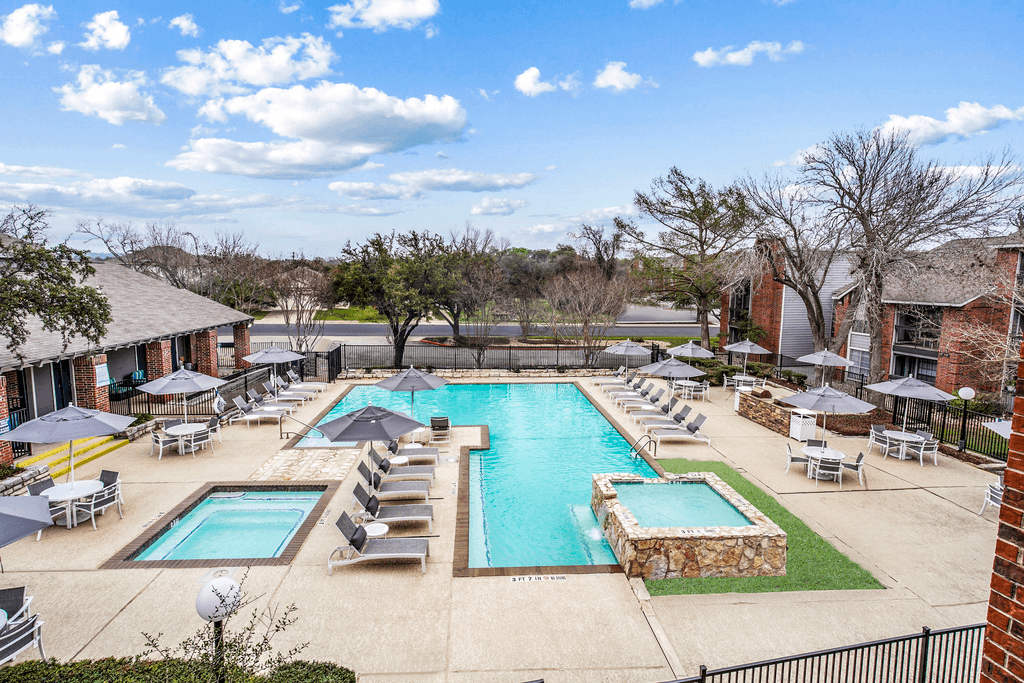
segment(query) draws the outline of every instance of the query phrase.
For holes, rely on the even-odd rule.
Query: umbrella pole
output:
[[[414,407],[415,391],[410,391],[411,397],[411,401],[410,418],[415,419],[414,411],[415,409]]]
[[[74,486],[74,445],[72,439],[69,443],[70,478],[70,482],[73,489]]]

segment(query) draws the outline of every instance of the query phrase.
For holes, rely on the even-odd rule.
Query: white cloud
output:
[[[555,232],[561,230],[556,224],[539,224],[525,229],[526,233],[535,234],[543,233],[545,234]]]
[[[432,24],[427,24],[424,28],[426,38],[430,39],[438,35],[439,31],[437,27]]]
[[[637,9],[647,9],[654,6],[659,4],[664,0],[630,0],[629,4],[630,8]]]
[[[125,145],[120,143],[116,143],[111,146],[111,150],[118,149],[126,149]]]
[[[626,205],[587,210],[566,219],[570,224],[577,224],[582,222],[589,223],[595,223],[607,220],[622,215],[630,215],[635,213],[635,208],[631,203]]]
[[[435,154],[436,158],[443,159],[447,159],[449,158],[447,154],[441,151],[439,151]]]
[[[11,165],[0,163],[0,175],[13,175],[47,177],[66,177],[84,175],[71,169],[55,167],[39,166],[27,166]]]
[[[793,41],[784,47],[778,42],[753,41],[744,48],[735,51],[731,45],[717,50],[713,48],[694,53],[692,59],[700,66],[705,68],[720,65],[729,65],[750,66],[758,53],[766,53],[771,61],[782,61],[787,54],[799,54],[803,52],[805,45],[800,41]]]
[[[64,111],[76,111],[83,114],[96,116],[114,125],[120,125],[127,121],[136,121],[160,124],[166,120],[165,114],[154,104],[153,97],[138,90],[147,83],[143,72],[127,72],[124,81],[116,81],[113,72],[103,70],[97,65],[82,65],[77,77],[77,86],[67,84],[53,90],[62,95],[61,106]]]
[[[540,70],[536,67],[530,67],[515,78],[514,83],[515,88],[524,94],[530,97],[535,97],[541,93],[554,91],[557,89],[554,84],[546,82],[540,80]]]
[[[294,4],[288,5],[282,0],[279,5],[279,11],[284,14],[290,14],[300,9],[302,4],[301,2],[297,2]]]
[[[343,196],[362,199],[413,199],[425,196],[422,192],[414,188],[392,184],[379,184],[371,182],[354,182],[338,181],[328,185],[329,189]]]
[[[631,74],[625,71],[626,62],[608,62],[603,70],[598,73],[593,83],[596,88],[610,88],[620,92],[634,88],[642,82],[642,77],[638,74]]]
[[[564,79],[557,81],[558,86],[563,90],[577,95],[581,88],[581,84],[578,79],[579,71],[567,75]]]
[[[119,20],[119,13],[115,10],[94,15],[93,20],[85,26],[90,32],[82,35],[87,39],[78,45],[85,49],[94,51],[103,48],[115,50],[124,50],[130,42],[130,28]]]
[[[961,137],[966,138],[982,134],[1008,121],[1019,121],[1024,119],[1024,107],[1014,110],[1002,105],[998,105],[988,108],[976,103],[962,101],[956,106],[946,110],[946,119],[942,121],[923,115],[914,115],[907,117],[892,114],[886,123],[881,127],[883,132],[902,130],[908,132],[910,141],[917,145],[935,144],[953,137]]]
[[[239,85],[262,87],[322,76],[331,72],[330,65],[336,56],[330,43],[322,38],[306,33],[299,38],[289,37],[267,38],[258,49],[248,42],[240,40],[221,40],[207,52],[200,49],[185,49],[177,52],[177,57],[188,65],[167,69],[160,81],[191,96],[246,93],[247,89]]]
[[[458,140],[465,125],[466,113],[457,100],[449,96],[400,99],[372,88],[360,88],[351,84],[322,82],[313,87],[267,88],[250,95],[209,101],[199,112],[213,120],[225,122],[230,115],[241,115],[268,128],[285,140],[269,142],[241,142],[217,138],[203,138],[192,141],[190,148],[168,163],[179,170],[198,170],[258,177],[301,178],[330,176],[365,163],[371,155],[401,151],[424,144]]]
[[[806,154],[819,150],[819,145],[816,144],[809,147],[798,150],[787,159],[774,161],[772,165],[776,167],[795,166],[803,164]]]
[[[62,41],[55,41],[48,44],[46,50],[48,54],[55,55],[60,55],[66,47],[66,43]]]
[[[0,25],[0,41],[15,47],[26,48],[34,46],[36,38],[47,32],[49,28],[42,23],[54,19],[57,15],[52,6],[44,6],[40,4],[27,4],[4,16]]]
[[[421,171],[397,173],[389,175],[390,180],[424,190],[467,191],[473,192],[492,191],[513,188],[521,188],[535,181],[538,177],[529,173],[505,174],[487,174],[456,169],[431,169]]]
[[[392,28],[412,29],[425,20],[437,14],[441,8],[438,0],[351,0],[351,2],[328,7],[331,17],[328,28],[369,28],[379,32]]]
[[[195,23],[193,14],[187,13],[174,18],[169,22],[169,26],[178,28],[182,36],[186,36],[197,37],[199,33],[199,26]]]
[[[510,215],[518,209],[526,207],[529,203],[524,200],[500,198],[496,197],[485,197],[471,209],[471,215]]]
[[[8,201],[27,201],[65,206],[74,205],[90,206],[98,204],[109,205],[153,201],[164,202],[188,199],[195,195],[195,191],[178,183],[123,177],[107,179],[98,179],[76,182],[65,185],[42,183],[0,183],[0,199]]]
[[[545,170],[550,171],[556,170],[558,167],[555,165],[549,165],[545,167]]]

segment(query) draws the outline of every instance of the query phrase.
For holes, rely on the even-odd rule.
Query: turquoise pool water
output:
[[[620,501],[634,516],[641,527],[697,527],[720,526],[733,527],[750,526],[750,521],[709,485],[703,482],[680,482],[668,484],[616,483],[614,487]]]
[[[134,560],[219,559],[278,557],[320,498],[322,491],[250,491],[234,493],[213,493],[164,533]]]
[[[592,473],[634,473],[646,477],[658,476],[642,459],[629,458],[629,444],[572,383],[551,384],[448,384],[434,391],[417,392],[415,418],[424,423],[432,415],[448,415],[453,425],[489,425],[490,449],[470,453],[470,568],[610,564],[617,563],[590,508]],[[322,421],[334,419],[370,403],[409,413],[409,394],[361,386],[354,388]],[[315,445],[316,439],[309,439],[306,445]]]

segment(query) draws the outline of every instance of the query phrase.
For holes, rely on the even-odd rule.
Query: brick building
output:
[[[112,317],[105,336],[95,348],[84,339],[75,337],[65,350],[60,334],[43,330],[38,320],[29,320],[29,338],[20,350],[20,357],[4,347],[0,352],[0,430],[6,431],[25,421],[67,406],[71,403],[90,408],[110,410],[108,383],[127,379],[137,372],[149,380],[160,377],[179,368],[184,361],[201,373],[218,376],[218,328],[226,325],[234,328],[236,367],[242,367],[241,357],[249,353],[248,337],[253,317],[186,290],[182,290],[112,262],[94,262],[95,274],[86,283],[100,289],[110,304]],[[0,441],[0,462],[11,462],[13,455],[10,442]]]

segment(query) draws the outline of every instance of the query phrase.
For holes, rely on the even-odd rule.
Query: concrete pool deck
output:
[[[367,682],[525,681],[540,678],[552,682],[621,681],[651,683],[696,674],[698,665],[723,666],[915,632],[984,621],[995,540],[997,510],[977,516],[986,487],[996,476],[940,454],[938,467],[867,454],[867,489],[846,477],[842,493],[831,481],[816,486],[795,468],[784,474],[786,439],[733,413],[732,394],[713,387],[711,401],[693,406],[710,417],[703,430],[712,437],[712,448],[696,442],[663,442],[658,457],[726,462],[775,498],[887,586],[885,590],[648,597],[642,583],[619,574],[572,575],[530,582],[501,577],[452,578],[459,450],[480,442],[480,428],[455,428],[451,446],[443,447],[431,496],[435,520],[426,575],[414,563],[388,566],[365,564],[339,568],[328,578],[325,559],[342,540],[333,523],[342,510],[350,510],[358,453],[349,448],[282,451],[277,425],[224,427],[222,444],[190,456],[151,457],[149,442],[136,442],[76,469],[77,478],[95,478],[103,468],[121,472],[126,503],[122,520],[114,509],[98,520],[98,532],[87,523],[70,530],[57,526],[5,548],[0,587],[26,585],[42,618],[46,653],[63,660],[140,654],[146,647],[142,633],[163,633],[163,644],[175,644],[201,628],[193,603],[207,569],[96,569],[143,530],[143,526],[209,481],[253,479],[342,479],[324,524],[315,527],[289,567],[253,567],[244,586],[257,605],[298,606],[297,621],[274,642],[280,650],[309,641],[301,658],[333,661],[352,668]],[[583,377],[578,382],[628,434],[641,433]],[[295,412],[299,420],[311,421],[349,385],[339,382],[323,397]],[[866,438],[846,439],[829,435],[830,445],[854,456],[866,447]],[[394,535],[425,535],[425,525],[395,526]]]

